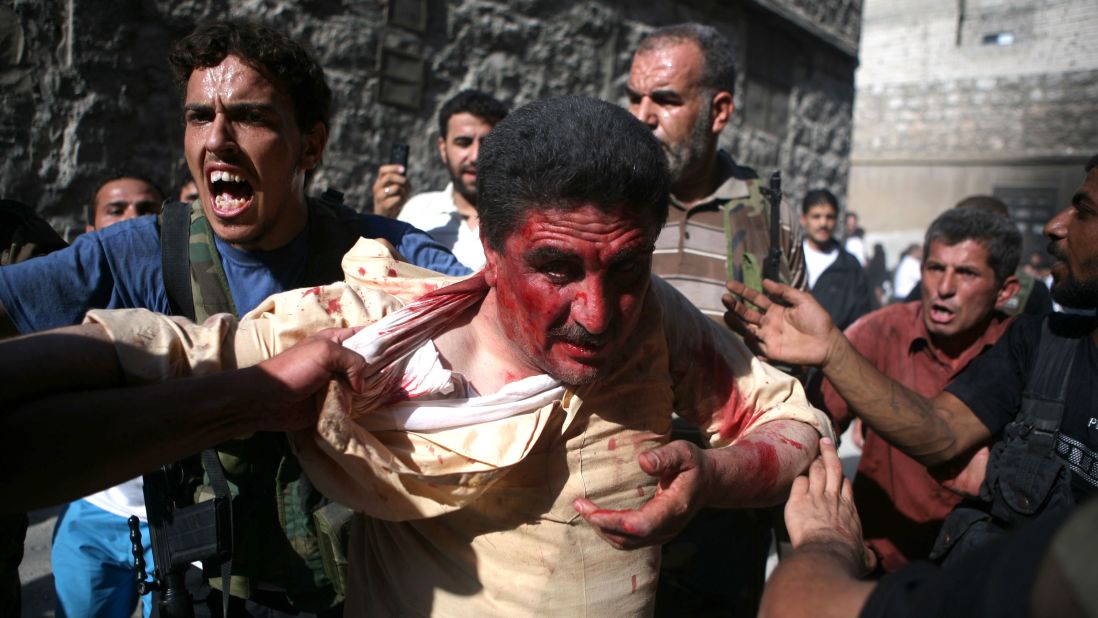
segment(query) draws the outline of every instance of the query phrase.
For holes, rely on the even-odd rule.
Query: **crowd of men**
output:
[[[835,237],[840,202],[824,188],[806,193],[799,214],[717,144],[734,111],[735,57],[729,42],[710,26],[683,24],[656,29],[638,44],[627,79],[628,109],[587,97],[563,96],[510,108],[486,92],[461,91],[438,111],[438,153],[451,181],[443,190],[413,194],[405,164],[382,165],[373,184],[373,214],[362,214],[331,192],[312,198],[306,187],[327,146],[332,95],[320,66],[301,45],[273,29],[237,20],[204,23],[174,46],[169,59],[183,98],[184,154],[191,176],[174,201],[142,175],[122,171],[103,181],[88,206],[88,232],[64,248],[48,239],[0,267],[0,331],[26,335],[0,342],[0,441],[5,610],[18,611],[17,566],[27,510],[71,500],[58,521],[52,553],[60,616],[129,616],[138,598],[131,525],[144,545],[147,571],[160,577],[159,613],[229,616],[646,614],[767,615],[1081,615],[1098,609],[1093,576],[1077,567],[1096,538],[1091,495],[1098,486],[1094,310],[1098,302],[1098,156],[1071,204],[1047,224],[1056,302],[1090,314],[1018,314],[1020,235],[1006,217],[982,206],[948,209],[929,226],[922,246],[917,299],[880,308],[864,270],[864,246]],[[201,556],[172,536],[174,520],[205,505],[219,522]],[[842,478],[834,438],[854,421],[864,452],[854,484]],[[763,587],[774,509],[787,500],[784,521],[792,548]],[[12,205],[13,221],[29,227],[30,214]],[[974,564],[1002,564],[983,578]]]

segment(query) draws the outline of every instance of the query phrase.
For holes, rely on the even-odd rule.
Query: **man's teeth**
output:
[[[211,183],[221,181],[239,183],[244,182],[245,179],[241,176],[226,171],[217,170],[210,172],[209,179]]]
[[[244,206],[247,201],[247,198],[233,198],[224,194],[215,196],[215,204],[218,209],[223,210],[233,210]]]

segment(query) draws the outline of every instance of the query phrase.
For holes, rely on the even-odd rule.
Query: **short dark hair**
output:
[[[1098,166],[1098,154],[1091,157],[1085,166],[1085,170],[1088,174],[1090,172]]]
[[[175,84],[185,98],[187,81],[195,69],[215,67],[231,54],[236,56],[286,91],[294,105],[295,119],[301,131],[308,131],[318,122],[328,127],[330,123],[332,94],[321,67],[304,47],[287,36],[269,27],[241,20],[226,20],[202,23],[190,34],[175,43],[168,57],[173,69]]]
[[[152,187],[160,198],[162,202],[165,200],[165,193],[157,183],[148,176],[142,173],[124,169],[116,169],[102,179],[95,187],[86,203],[85,212],[88,226],[95,226],[96,202],[97,196],[100,190],[107,184],[114,181],[124,179],[132,179],[144,182]]]
[[[838,201],[834,194],[826,189],[815,189],[807,192],[802,202],[802,214],[807,214],[810,209],[814,206],[821,205],[830,205],[838,214],[839,206]]]
[[[1022,248],[1022,237],[1015,225],[1008,220],[987,210],[971,208],[955,208],[946,211],[932,222],[926,233],[923,249],[924,263],[929,253],[931,243],[937,241],[952,246],[968,240],[973,240],[984,246],[988,254],[988,265],[994,271],[997,285],[1002,285],[1006,278],[1014,274],[1018,265]]]
[[[662,48],[670,44],[679,44],[691,41],[699,47],[703,61],[703,70],[699,86],[714,92],[723,91],[733,93],[736,81],[735,54],[729,41],[716,28],[693,22],[688,22],[659,28],[644,36],[638,47],[636,54]]]
[[[467,89],[460,92],[445,102],[438,112],[439,134],[444,140],[448,133],[448,121],[454,115],[460,113],[468,113],[493,125],[506,117],[508,113],[508,106],[487,93],[477,90]]]
[[[968,208],[984,210],[1007,219],[1010,218],[1009,210],[1005,203],[995,197],[986,195],[974,195],[961,199],[955,206],[955,208]]]
[[[573,209],[588,204],[607,210],[623,205],[649,220],[654,240],[667,217],[670,181],[667,161],[659,142],[649,128],[619,106],[589,97],[567,96],[536,101],[516,110],[494,127],[484,139],[478,162],[477,205],[481,233],[490,248],[500,253],[507,237],[530,210]]]

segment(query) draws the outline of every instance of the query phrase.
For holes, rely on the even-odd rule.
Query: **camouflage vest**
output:
[[[215,447],[233,495],[233,539],[231,595],[249,599],[261,582],[283,588],[290,604],[303,611],[321,611],[342,602],[346,575],[345,545],[351,510],[326,499],[313,486],[291,452],[284,433],[260,432],[249,438],[231,441]],[[214,236],[198,201],[191,204],[167,204],[161,219],[162,248],[165,252],[165,282],[174,312],[201,322],[214,313],[237,313],[214,240]],[[340,205],[342,195],[329,190],[320,200],[309,200],[309,252],[302,287],[320,285],[342,280],[341,258],[358,239],[355,212]],[[182,209],[189,209],[186,268],[168,266],[169,237],[180,229],[168,230],[165,226],[184,224]],[[196,491],[196,501],[211,499],[214,492],[207,482]],[[214,588],[222,588],[217,571],[209,568],[206,573]],[[187,308],[186,290],[172,294],[184,277],[192,295]]]

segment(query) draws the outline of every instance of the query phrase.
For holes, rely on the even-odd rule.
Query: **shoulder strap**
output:
[[[1055,334],[1050,327],[1050,319],[1047,315],[1042,322],[1041,336],[1035,361],[1024,392],[1020,419],[1030,427],[1032,432],[1027,441],[1030,450],[1036,454],[1043,455],[1050,454],[1054,448],[1056,436],[1060,428],[1068,383],[1080,339]]]
[[[160,238],[163,276],[164,285],[172,314],[185,316],[193,321],[195,318],[189,265],[190,205],[180,202],[169,202],[164,205],[160,218]]]
[[[216,245],[214,234],[198,201],[192,205],[190,216],[188,253],[190,262],[190,284],[192,289],[193,307],[196,321],[202,321],[212,315],[219,313],[228,313],[238,315]]]

